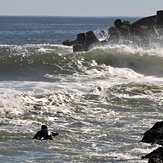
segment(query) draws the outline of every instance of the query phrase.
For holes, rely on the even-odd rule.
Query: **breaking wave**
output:
[[[94,69],[100,70],[102,65],[110,66],[114,68],[125,68],[130,69],[138,73],[149,76],[157,76],[162,77],[163,71],[163,49],[158,49],[144,50],[140,48],[134,48],[127,46],[122,45],[109,47],[109,46],[102,48],[95,48],[88,52],[83,52],[73,53],[71,47],[67,47],[59,45],[26,45],[22,46],[16,45],[4,45],[0,47],[1,54],[0,59],[0,72],[2,77],[1,80],[37,80],[45,80],[49,80],[50,76],[59,75],[67,75],[75,73],[85,73],[87,70]]]

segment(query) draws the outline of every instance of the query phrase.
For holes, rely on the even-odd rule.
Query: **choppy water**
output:
[[[153,125],[157,121],[162,120],[163,90],[163,50],[159,47],[144,50],[138,47],[133,47],[124,45],[106,46],[102,48],[95,48],[89,52],[73,53],[71,47],[62,46],[61,42],[67,39],[75,39],[77,33],[93,30],[97,33],[102,29],[106,29],[113,24],[113,21],[117,18],[84,18],[44,17],[0,17],[0,124],[0,162],[14,163],[19,162],[37,162],[41,163],[48,162],[112,162],[138,163],[147,162],[147,160],[141,160],[141,156],[155,149],[156,145],[150,145],[139,143],[143,133]],[[50,131],[56,131],[61,134],[52,141],[41,141],[31,140],[37,130],[39,130],[42,124],[46,124]],[[126,20],[135,21],[137,18],[123,18]]]

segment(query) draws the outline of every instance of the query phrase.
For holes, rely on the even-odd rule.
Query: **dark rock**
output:
[[[149,159],[148,163],[163,163],[163,147],[160,147],[150,153],[142,157],[142,159],[149,158]]]
[[[149,163],[163,163],[163,161],[158,158],[150,158],[148,162]]]
[[[159,26],[163,26],[163,11],[161,10],[159,11],[157,11],[157,15],[156,19],[158,27]]]
[[[80,44],[75,44],[73,47],[73,52],[80,52],[84,51],[83,48],[84,47]]]
[[[105,40],[108,36],[108,33],[106,31],[102,30],[101,32],[100,30],[100,38],[103,39],[104,38]]]
[[[129,29],[131,26],[131,25],[129,21],[123,21],[122,23],[121,19],[116,19],[114,22],[114,26],[118,29],[122,27],[123,26],[127,26]]]
[[[110,27],[108,30],[108,33],[104,33],[104,31],[101,32],[100,36],[105,39],[99,41],[92,30],[85,33],[81,33],[77,34],[77,36],[76,40],[71,41],[69,40],[63,41],[63,45],[69,46],[73,46],[73,51],[83,51],[81,50],[87,51],[94,47],[95,46],[103,46],[109,44],[126,44],[126,42],[135,45],[145,48],[149,48],[149,47],[153,46],[153,43],[157,43],[161,45],[162,47],[162,43],[163,27],[163,10],[159,10],[161,11],[157,11],[157,14],[152,16],[142,18],[135,22],[131,24],[127,21],[121,21],[121,19],[118,19],[114,21],[114,27]]]
[[[154,143],[162,145],[163,141],[163,121],[159,122],[156,122],[154,126],[149,130],[148,130],[145,132],[143,137],[141,141],[139,142],[150,143],[154,144]]]
[[[114,21],[115,28],[117,28],[123,38],[121,38],[125,40],[129,39],[130,33],[130,28],[131,26],[129,21],[123,21],[122,23],[121,19],[118,19]]]
[[[159,142],[162,142],[163,136],[163,128],[158,128],[160,129],[147,130],[144,134],[143,138],[142,138],[141,142],[155,144],[153,143],[159,144]]]
[[[142,138],[141,142],[150,143],[155,143],[161,145],[163,145],[163,121],[159,121],[161,122],[156,122],[151,129],[147,130],[144,134],[143,138]],[[163,163],[163,147],[160,147],[150,153],[144,156],[142,156],[142,159],[146,158],[150,158],[149,159],[148,163]]]
[[[140,27],[143,26],[150,27],[150,28],[154,25],[156,25],[156,15],[153,16],[145,17],[141,19],[140,19],[137,21],[131,24],[131,30],[132,34],[138,34],[140,30]]]
[[[71,46],[75,44],[76,44],[76,40],[70,41],[71,40],[66,40],[62,42],[62,44],[67,46]]]
[[[84,50],[87,51],[91,49],[91,48],[95,46],[99,46],[100,44],[99,40],[98,40],[93,31],[89,31],[87,32],[86,33],[86,40]]]
[[[121,35],[119,30],[115,27],[110,27],[108,30],[108,32],[110,36],[108,39],[109,43],[118,43],[120,38],[120,34]]]
[[[156,122],[152,128],[151,129],[151,130],[158,129],[163,127],[163,121],[159,121],[161,122]]]
[[[77,35],[77,40],[76,38],[77,42],[77,43],[82,45],[83,49],[85,49],[86,35],[85,33],[80,33],[78,34]]]
[[[122,23],[121,19],[116,19],[114,22],[114,26],[117,28],[119,28],[122,24]]]
[[[62,44],[68,46],[73,46],[73,52],[78,51],[87,51],[91,49],[91,48],[95,46],[99,46],[100,44],[100,42],[95,35],[93,31],[89,31],[85,33],[81,33],[77,34],[77,39],[72,41],[68,40],[63,41]]]
[[[162,156],[163,152],[163,147],[160,147],[150,153],[144,156],[142,156],[142,159],[147,158],[151,158],[161,154]]]

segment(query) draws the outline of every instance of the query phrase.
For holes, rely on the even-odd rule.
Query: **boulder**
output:
[[[150,153],[142,157],[142,159],[148,158],[148,160],[149,158],[148,163],[163,163],[163,147],[160,147]]]
[[[77,37],[76,41],[77,39],[77,44],[81,44],[83,48],[84,49],[85,49],[86,35],[85,33],[79,33],[78,35],[77,33]]]
[[[158,10],[160,11],[157,11],[156,21],[158,26],[163,26],[163,10]]]
[[[82,44],[75,44],[73,47],[73,52],[80,52],[84,51],[83,48]]]
[[[71,40],[66,40],[61,43],[64,45],[69,46],[73,46],[73,50],[74,52],[77,51],[84,51],[82,50],[86,51],[90,50],[93,46],[99,46],[100,44],[100,42],[95,35],[93,31],[89,31],[85,33],[81,33],[77,34],[77,36],[76,40],[70,41]]]
[[[67,46],[71,46],[75,44],[76,44],[76,40],[70,41],[71,40],[66,40],[62,42],[62,44]]]
[[[154,143],[161,145],[163,145],[163,121],[159,121],[154,124],[152,128],[151,128],[145,132],[143,137],[141,141],[140,142],[155,144]],[[149,159],[148,163],[163,163],[163,147],[160,147],[150,153],[144,156],[142,156],[142,159],[148,158]]]
[[[91,49],[91,48],[95,46],[99,46],[100,44],[100,42],[95,35],[93,31],[89,31],[87,32],[86,33],[86,40],[84,50],[87,51]]]
[[[161,122],[156,122],[153,127],[145,132],[143,137],[141,141],[139,142],[149,143],[154,144],[154,143],[158,144],[163,145],[163,121],[159,121]]]

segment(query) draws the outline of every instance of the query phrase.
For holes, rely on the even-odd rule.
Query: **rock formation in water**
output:
[[[163,146],[162,148],[163,142],[163,121],[159,121],[161,122],[156,122],[153,127],[145,132],[143,137],[141,141],[139,141],[144,143],[157,144],[162,146],[160,147],[148,154],[144,156],[142,156],[142,159],[148,158],[149,159],[148,163],[163,163]]]
[[[129,21],[123,21],[120,19],[115,20],[114,22],[114,26],[108,29],[108,33],[101,31],[100,35],[102,34],[108,37],[102,40],[98,39],[93,31],[89,31],[85,33],[81,33],[77,34],[77,38],[76,39],[71,41],[69,40],[63,41],[63,45],[69,46],[73,46],[73,50],[74,52],[79,51],[87,51],[94,47],[95,46],[102,46],[110,44],[124,44],[133,43],[139,46],[147,47],[151,45],[152,45],[153,41],[155,43],[159,43],[161,44],[163,40],[161,39],[160,41],[160,39],[163,34],[163,10],[159,11],[157,11],[157,14],[152,16],[146,17],[143,18],[131,24],[130,23]]]

